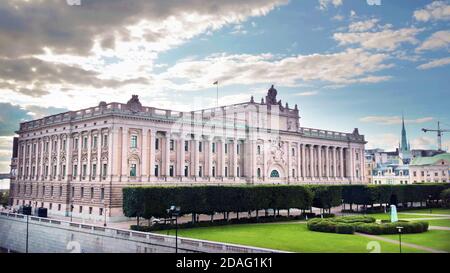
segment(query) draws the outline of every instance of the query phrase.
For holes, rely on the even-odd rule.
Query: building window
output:
[[[174,167],[175,166],[171,165],[169,167],[169,176],[172,177],[174,176]]]
[[[84,196],[84,187],[81,187],[80,193],[80,197],[83,198]]]
[[[88,138],[86,137],[83,138],[83,143],[82,148],[84,149],[88,148],[87,147]]]
[[[73,176],[76,177],[77,175],[77,165],[74,165],[73,168]]]
[[[103,145],[101,146],[106,147],[108,146],[108,135],[105,134],[103,137]]]
[[[83,207],[81,205],[79,208],[79,213],[82,213],[83,209]]]
[[[199,171],[198,176],[201,177],[202,177],[202,169],[203,171],[202,166],[199,166]]]
[[[71,190],[71,196],[73,199],[75,192],[75,187],[72,187]]]
[[[54,194],[54,186],[51,186],[50,195],[52,198]]]
[[[240,177],[240,169],[241,168],[237,167],[237,175],[235,176]]]
[[[170,141],[170,151],[174,151],[174,141],[172,138]]]
[[[136,164],[131,164],[130,169],[130,176],[132,177],[136,177]]]
[[[103,176],[105,177],[107,174],[107,164],[103,164]]]
[[[228,167],[225,167],[225,175],[223,176],[228,177]]]
[[[259,167],[257,170],[257,177],[260,178],[261,178],[261,170]]]
[[[89,207],[89,214],[93,214],[92,213],[93,208],[91,207]]]
[[[84,164],[82,166],[82,176],[85,177],[87,173],[87,166],[88,165]]]
[[[261,153],[261,147],[259,144],[257,147],[257,154],[260,155]]]
[[[187,152],[189,149],[189,143],[190,142],[186,141],[184,143],[184,150]]]
[[[61,209],[61,204],[58,204],[58,211],[62,210]]]
[[[103,208],[100,208],[99,211],[99,215],[102,216],[103,214]]]
[[[184,171],[184,176],[187,177],[189,176],[189,170],[188,166],[185,166]]]
[[[296,178],[295,177],[295,169],[292,169],[292,177]]]
[[[66,175],[66,165],[62,165],[62,177],[64,178]]]
[[[276,170],[272,170],[271,175],[270,173],[270,177],[275,178],[281,177],[279,175],[279,172]]]
[[[93,199],[94,197],[94,187],[91,187],[90,190],[90,198]]]
[[[159,175],[159,166],[157,165],[156,164],[154,170],[154,174],[157,178]]]
[[[199,148],[198,146],[199,149],[199,152],[202,152],[202,142],[197,143],[199,144]]]
[[[59,195],[61,198],[62,194],[63,189],[61,185],[59,188]]]
[[[52,210],[52,203],[49,203],[49,210]]]
[[[214,142],[212,144],[212,153],[215,153],[216,151],[216,146]]]
[[[238,144],[236,146],[238,156],[240,153],[240,145]]]
[[[217,176],[215,174],[215,166],[213,166],[212,169],[212,177],[213,177]]]
[[[104,200],[105,192],[104,188],[101,188],[101,200]]]
[[[136,135],[132,135],[131,138],[131,148],[137,148],[137,137]]]
[[[228,144],[226,144],[224,145],[225,149],[225,154],[229,153],[228,152]]]
[[[97,165],[94,163],[92,166],[92,176],[95,177],[97,172]]]
[[[159,150],[159,138],[156,138],[155,141],[155,150]]]
[[[97,146],[97,136],[94,136],[93,139],[93,141],[92,145],[95,149]]]

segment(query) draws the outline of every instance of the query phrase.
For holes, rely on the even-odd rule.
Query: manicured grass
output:
[[[440,220],[426,220],[429,224],[431,226],[435,226],[450,227],[450,219],[442,219]]]
[[[308,230],[306,224],[298,223],[272,223],[270,224],[245,224],[198,228],[186,229],[179,230],[179,236],[200,239],[238,244],[296,252],[319,253],[368,253],[367,244],[374,240],[357,235],[337,234],[316,232]],[[382,253],[397,253],[399,249],[397,244],[379,241]],[[404,252],[424,252],[419,250],[410,248],[404,248]],[[160,231],[161,234],[167,234],[167,231]],[[174,231],[170,231],[170,235],[174,235]]]
[[[402,235],[402,242],[410,243],[445,251],[450,252],[450,231],[440,230],[430,230],[426,232],[418,234],[406,234]],[[382,237],[398,240],[398,235],[382,235]]]
[[[423,218],[430,218],[435,216],[432,216],[416,215],[397,213],[399,219],[406,219]],[[385,213],[377,213],[375,214],[366,214],[366,216],[368,216],[373,217],[380,220],[390,220],[390,215],[389,213],[383,214]],[[435,217],[438,219],[438,216]]]

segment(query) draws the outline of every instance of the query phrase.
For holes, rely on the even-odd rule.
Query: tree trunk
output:
[[[211,214],[210,218],[211,216],[211,222],[215,221],[214,220],[213,217],[214,219],[214,214]]]
[[[287,216],[290,217],[290,209],[288,209],[287,212]]]
[[[259,217],[259,213],[257,209],[256,211],[256,221],[258,222]]]
[[[137,219],[137,226],[139,226],[140,222],[140,218],[138,214]]]
[[[239,219],[239,212],[236,212],[237,216],[238,221]]]

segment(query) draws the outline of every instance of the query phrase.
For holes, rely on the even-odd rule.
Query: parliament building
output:
[[[285,184],[348,184],[363,183],[365,172],[364,156],[365,138],[355,129],[350,133],[337,132],[301,127],[298,106],[290,107],[277,99],[277,90],[272,86],[259,103],[252,97],[247,102],[197,111],[185,112],[142,106],[136,94],[125,104],[100,102],[98,106],[54,115],[20,124],[16,148],[17,157],[13,159],[14,174],[11,180],[10,200],[13,206],[28,205],[47,208],[49,215],[71,216],[79,218],[114,221],[122,218],[122,188],[131,185],[178,185]]]

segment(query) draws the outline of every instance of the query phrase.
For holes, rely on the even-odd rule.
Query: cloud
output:
[[[436,138],[426,136],[422,136],[411,140],[411,148],[414,149],[435,149],[437,148],[436,143]]]
[[[366,83],[371,83],[389,80],[389,76],[380,76],[371,74],[393,66],[384,62],[389,58],[384,54],[371,54],[360,49],[349,49],[343,52],[328,54],[299,55],[282,58],[278,58],[270,54],[261,54],[257,55],[243,54],[230,55],[226,54],[214,54],[201,59],[179,62],[157,77],[172,83],[171,88],[182,90],[195,90],[211,87],[211,83],[219,79],[221,86],[235,84],[268,84],[272,83],[285,86],[297,86],[299,82],[318,81],[341,84]]]
[[[430,69],[438,67],[445,66],[449,64],[450,64],[450,57],[446,57],[446,58],[437,59],[420,65],[416,68],[423,70]]]
[[[328,6],[333,5],[335,7],[337,7],[343,5],[343,0],[319,0],[319,9],[324,10],[328,8]]]
[[[434,50],[444,48],[448,49],[448,48],[450,44],[450,31],[446,30],[447,31],[438,31],[434,33],[419,46],[415,51]]]
[[[244,2],[237,0],[223,1],[219,2],[204,0],[168,1],[163,0],[153,1],[137,0],[132,3],[122,0],[112,0],[84,1],[78,6],[71,6],[60,0],[46,1],[0,1],[0,92],[7,92],[11,91],[36,98],[48,95],[56,90],[85,90],[90,87],[118,89],[118,87],[140,85],[158,85],[160,82],[153,82],[152,73],[153,64],[159,53],[176,47],[201,34],[217,30],[227,25],[239,24],[251,17],[262,16],[281,5],[286,4],[289,0],[249,0]]]
[[[423,29],[413,28],[403,28],[398,30],[386,29],[376,32],[361,32],[353,33],[355,32],[343,33],[336,33],[332,36],[341,46],[352,45],[357,45],[365,49],[371,49],[383,51],[393,51],[400,47],[401,45],[406,43],[413,44],[417,44],[418,40],[416,39],[416,35],[423,31]]]
[[[367,116],[359,119],[361,122],[372,123],[380,124],[385,125],[394,125],[401,124],[403,119],[399,116]],[[417,124],[429,122],[433,120],[433,117],[422,117],[424,118],[410,119],[405,119],[405,123],[408,124]]]
[[[369,30],[373,30],[376,26],[379,21],[380,20],[373,18],[375,19],[371,19],[363,21],[354,22],[349,25],[349,31],[352,32],[364,32]]]
[[[320,92],[316,91],[306,91],[304,92],[300,92],[293,95],[297,96],[313,96],[318,94]]]
[[[419,21],[424,22],[442,20],[450,20],[450,6],[447,1],[435,1],[430,4],[427,5],[424,9],[416,10],[413,15],[416,20]]]

